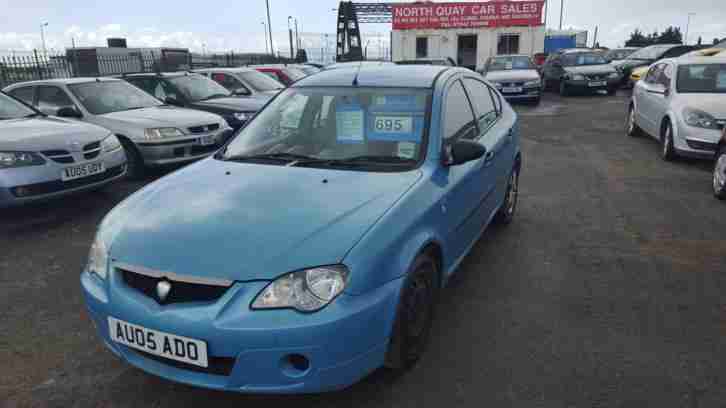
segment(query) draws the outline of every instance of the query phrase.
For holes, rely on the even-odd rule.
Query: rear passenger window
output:
[[[475,115],[481,132],[486,131],[496,120],[498,116],[498,112],[488,86],[482,82],[469,78],[465,78],[464,83],[469,95],[472,104],[474,108]]]
[[[24,87],[18,88],[13,90],[8,93],[18,99],[24,102],[29,105],[33,105],[34,100],[34,87]]]
[[[457,80],[449,90],[445,100],[444,115],[444,138],[448,141],[458,138],[474,139],[477,135],[477,131],[474,120],[474,114],[461,82]]]
[[[54,86],[38,86],[38,109],[52,112],[53,114],[59,109],[65,107],[74,107],[74,104],[66,93],[61,88]]]

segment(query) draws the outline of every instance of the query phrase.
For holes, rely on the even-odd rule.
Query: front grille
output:
[[[504,87],[520,87],[524,86],[524,82],[506,82],[501,84]]]
[[[717,143],[712,143],[694,140],[686,139],[687,144],[690,148],[700,150],[712,151],[716,151],[717,147],[718,147]]]
[[[230,287],[224,286],[209,285],[176,281],[170,279],[153,277],[126,270],[119,269],[122,275],[122,279],[127,286],[138,291],[144,295],[153,299],[160,304],[165,304],[191,302],[212,302],[218,300]],[[171,283],[171,289],[167,297],[164,301],[158,298],[156,291],[157,284],[164,279]]]
[[[205,146],[197,145],[191,147],[191,155],[193,156],[202,154],[206,153],[210,153],[214,152],[218,150],[220,145],[216,144],[212,145]]]
[[[54,193],[81,187],[99,182],[121,175],[125,169],[125,165],[109,168],[103,173],[90,176],[79,179],[64,182],[60,180],[13,187],[10,190],[13,195],[17,197],[29,197]]]
[[[208,356],[208,367],[202,367],[166,358],[128,347],[123,346],[128,350],[133,352],[145,358],[153,360],[175,368],[207,374],[223,376],[229,376],[235,364],[235,358],[229,357],[220,357]]]
[[[58,163],[67,164],[74,163],[74,160],[69,151],[63,150],[49,150],[45,151],[41,151],[41,154],[54,161]]]
[[[590,75],[586,76],[587,79],[591,81],[600,81],[605,80],[607,79],[607,75],[600,75],[594,74],[596,75]]]
[[[85,152],[98,149],[102,146],[101,145],[100,140],[99,142],[95,142],[88,144],[87,145],[83,147],[83,151]]]
[[[191,127],[187,129],[193,134],[196,134],[210,132],[219,129],[220,125],[217,123],[218,124],[213,124],[197,126]]]

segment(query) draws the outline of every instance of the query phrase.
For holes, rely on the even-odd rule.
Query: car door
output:
[[[57,115],[59,108],[70,107],[79,110],[64,89],[60,87],[52,85],[39,85],[37,88],[37,109],[48,115]]]
[[[481,208],[479,222],[482,227],[488,223],[498,207],[503,201],[508,184],[509,174],[513,166],[515,151],[513,141],[513,118],[503,118],[502,104],[498,93],[482,81],[475,78],[465,77],[463,81],[468,95],[473,106],[479,132],[475,140],[486,148],[486,153],[483,165],[479,170],[481,179],[492,181],[487,186],[488,190],[484,192],[483,204]]]
[[[664,87],[657,82],[661,72],[664,67],[664,63],[658,63],[650,68],[644,80],[639,82],[638,97],[638,106],[639,120],[638,122],[643,129],[652,136],[657,137],[658,133],[655,116],[656,114],[656,106],[659,101],[658,99],[663,97]]]
[[[444,220],[447,241],[450,249],[452,258],[457,259],[464,254],[473,241],[477,238],[481,229],[481,214],[485,211],[487,194],[495,189],[495,182],[491,168],[484,165],[485,158],[481,158],[459,165],[445,167],[441,178],[445,184],[446,191],[441,204]],[[442,151],[448,151],[453,143],[461,139],[477,140],[480,135],[474,112],[461,80],[458,78],[447,83],[442,110]]]
[[[674,68],[672,63],[667,62],[663,64],[663,68],[659,73],[655,80],[660,93],[652,93],[652,118],[654,122],[655,130],[657,131],[656,135],[659,135],[662,121],[666,114],[671,100],[672,90],[672,81]]]

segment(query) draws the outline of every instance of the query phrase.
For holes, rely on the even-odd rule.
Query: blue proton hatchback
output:
[[[305,393],[335,390],[351,385],[381,366],[405,371],[421,357],[430,334],[436,296],[484,230],[492,222],[510,223],[516,211],[521,160],[517,115],[492,86],[471,70],[438,66],[389,66],[327,70],[302,80],[280,93],[216,155],[177,171],[145,187],[114,208],[101,223],[81,280],[89,313],[105,345],[125,361],[149,373],[175,381],[213,389],[260,393]]]

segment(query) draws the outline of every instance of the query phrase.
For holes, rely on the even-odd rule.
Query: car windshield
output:
[[[259,92],[273,91],[277,90],[284,89],[284,85],[264,74],[260,73],[256,71],[252,71],[248,72],[240,73],[240,77],[252,88],[256,91]]]
[[[304,72],[296,68],[287,68],[285,71],[288,76],[289,77],[294,81],[296,81],[303,78],[307,76]]]
[[[221,159],[260,161],[264,163],[374,171],[391,171],[410,169],[423,157],[427,125],[427,113],[431,100],[431,90],[402,88],[342,87],[330,88],[316,87],[312,88],[290,88],[284,91],[242,130],[221,155]]]
[[[492,59],[488,69],[490,71],[517,70],[526,70],[535,69],[529,57],[523,56],[511,56],[507,57],[496,57]]]
[[[650,46],[635,52],[628,57],[628,59],[639,60],[656,60],[667,51],[673,47],[671,46]]]
[[[677,81],[677,91],[680,93],[726,93],[726,64],[691,64],[687,65],[683,65],[678,68]]]
[[[307,75],[311,75],[316,73],[320,71],[318,68],[311,66],[300,66],[295,69],[297,69],[301,71],[305,74]]]
[[[124,81],[96,81],[69,85],[68,87],[88,112],[98,115],[114,112],[158,106],[163,104],[163,103],[136,87]]]
[[[629,55],[633,54],[636,50],[626,49],[623,49],[619,50],[613,50],[609,51],[605,54],[606,58],[607,59],[613,61],[626,59]]]
[[[189,100],[193,102],[220,97],[231,96],[231,92],[213,80],[201,75],[182,75],[184,76],[173,77],[168,80],[173,85]]]
[[[597,65],[606,64],[607,62],[602,54],[598,53],[590,52],[580,52],[576,53],[563,54],[562,58],[563,64],[565,66],[578,66]]]
[[[0,120],[14,119],[31,116],[38,114],[36,111],[26,106],[12,98],[4,94],[0,93]]]

